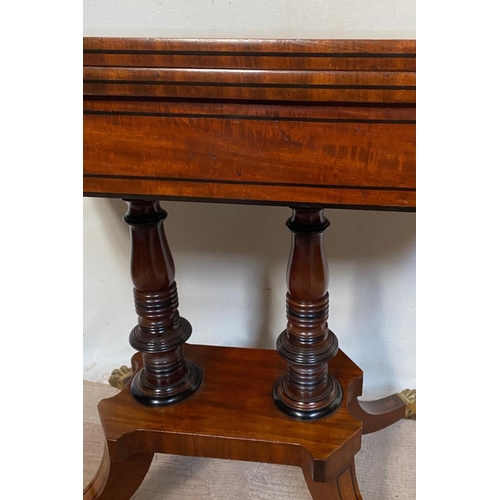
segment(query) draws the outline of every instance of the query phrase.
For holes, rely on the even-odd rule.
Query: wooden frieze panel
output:
[[[370,208],[411,209],[415,208],[415,41],[325,40],[191,40],[86,38],[84,43],[84,192],[89,195],[123,196],[127,194],[200,200],[290,204],[295,202],[331,206],[355,206]]]

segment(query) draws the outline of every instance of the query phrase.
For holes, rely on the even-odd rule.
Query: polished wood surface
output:
[[[352,415],[363,422],[363,434],[367,434],[381,430],[404,418],[405,418],[406,405],[397,394],[394,394],[378,400],[368,401],[361,401],[356,398],[349,403],[349,410]]]
[[[100,466],[96,474],[92,480],[84,489],[83,496],[83,500],[129,500],[141,484],[148,471],[154,456],[154,453],[146,453],[136,454],[118,462],[110,462],[109,452],[106,445]]]
[[[287,361],[287,373],[277,381],[273,393],[276,405],[285,413],[297,419],[316,419],[335,412],[342,400],[342,390],[337,380],[328,373],[328,364],[338,352],[338,338],[329,330],[327,321],[329,306],[328,283],[328,266],[324,244],[324,232],[330,224],[324,216],[323,210],[313,209],[294,209],[292,217],[286,223],[292,234],[292,244],[287,273],[288,292],[286,297],[287,327],[277,339],[277,350],[281,357]]]
[[[181,39],[85,38],[84,43],[84,95],[194,98],[304,101],[415,103],[416,67],[415,42],[411,40],[265,40]]]
[[[352,382],[362,378],[362,371],[340,350],[336,357],[336,363],[330,366],[330,373],[341,385],[345,396],[338,410],[330,416],[314,421],[298,421],[287,416],[277,409],[271,398],[271,390],[274,382],[286,368],[286,363],[272,350],[186,345],[186,355],[202,368],[205,375],[200,390],[180,404],[156,407],[142,405],[132,396],[129,383],[117,396],[99,402],[99,411],[107,443],[103,469],[125,468],[129,460],[140,460],[141,464],[136,475],[144,475],[149,453],[164,453],[273,463],[299,466],[315,481],[328,481],[337,477],[339,470],[348,466],[352,457],[361,447],[362,423],[351,416],[347,408],[348,400],[357,397],[359,385]],[[92,484],[100,485],[102,498],[108,498],[105,485],[99,479],[104,473],[100,470]],[[134,370],[141,370],[142,358],[138,353],[133,358]],[[85,500],[101,497],[88,495]]]
[[[143,200],[127,200],[128,210],[124,218],[125,222],[130,226],[131,236],[131,273],[134,286],[134,300],[139,323],[130,333],[130,343],[132,347],[142,353],[144,367],[134,376],[131,386],[132,393],[137,400],[145,404],[156,405],[172,404],[183,400],[197,390],[201,382],[202,374],[200,368],[184,358],[184,344],[192,334],[192,328],[188,321],[179,316],[177,286],[175,280],[175,267],[165,234],[163,224],[167,214],[160,206],[158,202]]]
[[[275,40],[181,40],[84,38],[84,193],[95,196],[146,196],[159,198],[276,204],[316,204],[331,206],[408,210],[415,209],[415,41]]]
[[[310,475],[304,472],[305,479],[313,500],[362,500],[357,481],[355,469],[354,459],[346,466],[340,467],[338,472],[327,482],[320,482],[314,481]]]
[[[88,37],[83,40],[84,66],[138,67],[219,68],[251,68],[260,67],[264,69],[333,70],[416,71],[415,51],[417,46],[415,40],[313,39],[200,39],[120,38]]]
[[[325,207],[414,211],[416,204],[415,137],[415,42],[411,40],[204,40],[88,38],[84,40],[84,196],[121,197],[130,205],[125,220],[131,227],[134,298],[139,320],[129,339],[139,353],[133,357],[135,376],[120,394],[98,405],[107,443],[100,470],[84,492],[84,500],[129,500],[143,479],[155,452],[300,465],[314,500],[362,500],[354,469],[354,456],[361,446],[361,434],[381,429],[404,417],[405,405],[396,395],[368,403],[357,400],[362,393],[362,372],[338,347],[337,337],[328,329],[328,273],[322,235],[328,224],[322,212]],[[288,271],[287,324],[275,351],[184,345],[192,330],[188,322],[179,316],[174,264],[162,226],[166,215],[159,205],[160,199],[289,205],[293,214],[287,224],[293,235]]]

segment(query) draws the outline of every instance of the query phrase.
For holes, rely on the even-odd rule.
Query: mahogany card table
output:
[[[98,404],[107,443],[98,473],[84,491],[84,499],[128,500],[142,483],[155,453],[164,453],[285,464],[301,467],[314,500],[361,500],[354,468],[354,457],[361,447],[361,435],[381,429],[405,417],[405,402],[395,393],[379,401],[357,401],[362,392],[362,370],[340,350],[338,337],[328,327],[328,269],[323,236],[329,225],[323,208],[414,211],[416,207],[416,178],[415,157],[416,49],[414,40],[348,40],[84,38],[84,156],[83,195],[121,198],[129,204],[124,219],[131,229],[131,272],[138,323],[130,333],[130,344],[138,351],[132,360],[134,374],[121,393]],[[287,223],[292,239],[287,275],[288,292],[284,298],[284,329],[277,337],[276,350],[267,350],[187,345],[192,330],[189,321],[179,316],[174,264],[164,231],[165,213],[159,200],[285,205],[292,209]]]

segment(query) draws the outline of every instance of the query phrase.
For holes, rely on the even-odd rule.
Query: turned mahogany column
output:
[[[202,374],[199,368],[184,358],[184,344],[191,335],[192,329],[188,321],[179,316],[177,287],[175,281],[175,270],[172,257],[163,228],[163,223],[168,214],[160,207],[158,201],[125,200],[129,207],[124,219],[131,229],[131,272],[134,289],[135,308],[138,315],[138,324],[130,333],[130,345],[142,353],[144,368],[135,374],[131,384],[131,392],[140,403],[151,405],[165,405],[177,403],[185,399],[195,392],[201,383]]]
[[[276,381],[273,394],[275,403],[280,410],[291,417],[303,420],[321,418],[334,412],[342,401],[342,391],[338,382],[328,372],[328,363],[338,352],[338,339],[328,328],[328,309],[329,305],[328,286],[328,266],[324,246],[324,232],[330,222],[324,217],[322,209],[294,208],[292,216],[286,223],[292,234],[292,244],[287,273],[288,292],[286,298],[288,323],[286,330],[282,332],[277,341],[277,351],[287,362],[287,374]]]

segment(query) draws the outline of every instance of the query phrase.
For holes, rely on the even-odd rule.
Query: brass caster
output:
[[[416,389],[406,389],[396,395],[404,402],[406,406],[405,411],[405,419],[416,420]]]
[[[121,390],[123,389],[133,375],[133,369],[124,365],[119,368],[113,370],[111,375],[108,381],[111,386]]]

